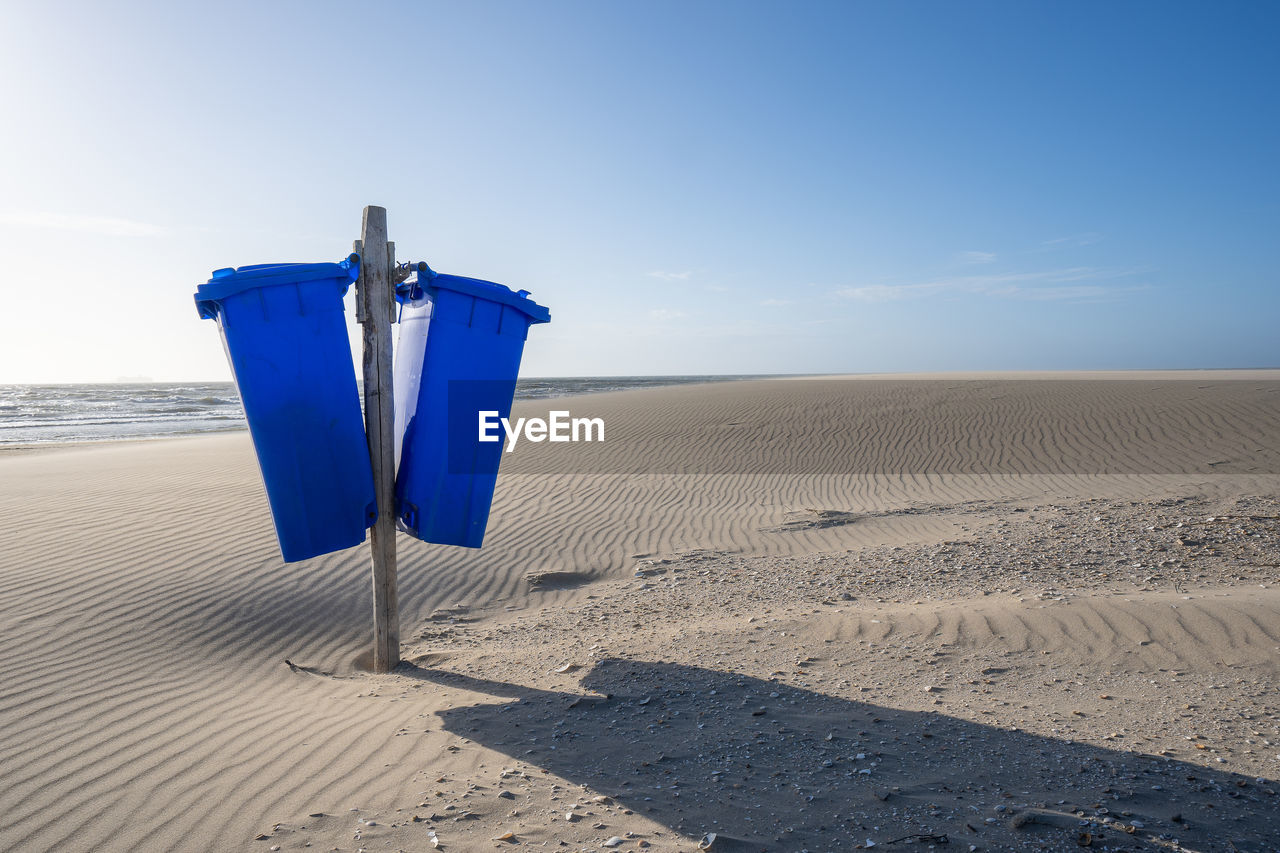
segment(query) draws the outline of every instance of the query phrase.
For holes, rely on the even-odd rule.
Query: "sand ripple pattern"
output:
[[[411,798],[441,747],[440,732],[426,732],[417,705],[353,693],[354,660],[369,645],[371,604],[366,549],[357,548],[294,565],[280,562],[248,437],[226,436],[5,456],[0,464],[0,850],[239,849],[276,819]],[[603,414],[615,431],[568,470],[549,456],[514,454],[502,476],[486,548],[477,552],[400,540],[403,636],[430,629],[431,612],[461,603],[477,610],[547,606],[577,594],[574,589],[531,590],[527,575],[560,571],[586,579],[624,576],[640,556],[698,547],[745,554],[798,554],[901,539],[940,539],[964,531],[966,502],[1101,494],[1143,497],[1190,488],[1204,494],[1275,487],[1280,383],[1157,383],[902,383],[820,381],[696,386],[574,399],[574,414]],[[1010,642],[1053,648],[1104,631],[1152,639],[1147,655],[1190,639],[1157,636],[1117,607],[1089,614],[1060,611],[1033,626],[970,615],[941,617],[935,630],[974,643],[996,630]],[[795,513],[817,508],[865,515],[856,525],[786,527]],[[1209,609],[1188,610],[1170,625],[1201,638],[1226,629]],[[1243,655],[1273,634],[1271,613],[1248,613],[1257,629],[1227,643]],[[334,674],[335,678],[289,673],[285,657]]]
[[[780,474],[1087,474],[1280,473],[1280,382],[1260,380],[850,380],[830,379],[715,384],[520,403],[513,414],[546,418],[550,408],[568,409],[576,417],[601,417],[607,426],[605,443],[518,443],[503,465],[521,472]]]

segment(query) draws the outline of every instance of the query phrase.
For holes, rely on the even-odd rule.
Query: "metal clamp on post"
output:
[[[403,316],[404,304],[423,298],[422,284],[437,275],[425,262],[398,264],[392,274],[391,279],[394,289],[394,297],[399,309],[396,320],[397,324]]]
[[[408,279],[413,274],[417,271],[417,266],[408,262],[404,262],[396,265],[391,274],[391,281],[393,286],[397,287],[397,292],[400,285]]]
[[[407,262],[399,265],[392,275],[392,282],[394,287],[396,299],[401,302],[421,298],[421,286],[437,275],[425,262],[411,263]]]

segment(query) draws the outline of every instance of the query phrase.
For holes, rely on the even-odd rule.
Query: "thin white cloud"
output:
[[[682,318],[686,316],[683,312],[671,309],[651,309],[649,313],[650,318],[659,321],[670,321]]]
[[[168,235],[173,230],[168,227],[121,218],[85,216],[32,211],[0,213],[0,224],[14,226],[40,228],[92,234],[111,237],[154,237]]]
[[[814,335],[813,321],[774,323],[746,320],[741,322],[710,323],[698,325],[697,332],[698,339],[729,338],[750,338],[758,340],[768,338],[791,338],[797,335]],[[582,328],[588,331],[613,339],[658,339],[685,340],[688,334],[687,328],[675,324],[641,323],[619,326],[612,324],[596,323]],[[842,326],[830,332],[843,338],[845,333]]]
[[[1103,239],[1103,235],[1096,232],[1087,232],[1041,241],[1041,247],[1048,249],[1079,247],[1089,245],[1098,242]]]
[[[1083,300],[1109,298],[1141,288],[1132,286],[1116,287],[1104,283],[1136,274],[1138,270],[1108,269],[1089,267],[1073,267],[1055,270],[982,275],[960,276],[910,284],[876,284],[839,288],[832,292],[839,297],[870,303],[879,303],[957,294],[1042,301],[1053,300]]]
[[[885,285],[878,284],[872,285],[839,288],[832,292],[838,296],[859,301],[874,303],[894,301],[905,299],[924,294],[934,289],[934,285]]]
[[[1121,288],[1107,287],[1100,285],[1065,285],[1036,288],[1024,288],[1011,295],[1017,298],[1039,301],[1097,301],[1146,288],[1139,286],[1128,286]]]
[[[979,251],[966,251],[957,254],[957,262],[965,264],[982,264],[991,263],[995,261],[997,257],[996,253]]]
[[[773,298],[767,298],[759,302],[759,305],[763,307],[778,307],[792,304],[792,300]]]
[[[691,271],[676,272],[666,271],[652,271],[646,274],[650,277],[668,281],[687,281],[691,276]]]

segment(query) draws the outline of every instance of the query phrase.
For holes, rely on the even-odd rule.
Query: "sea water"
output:
[[[152,383],[27,385],[0,385],[0,446],[154,438],[241,430],[246,428],[240,401],[233,382],[213,383]],[[632,376],[628,377],[580,377],[519,379],[515,399],[540,399],[630,389],[749,378],[744,376]]]

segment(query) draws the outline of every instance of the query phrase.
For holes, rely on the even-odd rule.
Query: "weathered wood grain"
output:
[[[360,243],[362,260],[358,292],[358,318],[362,324],[364,399],[366,429],[379,513],[371,532],[372,572],[375,635],[373,670],[387,673],[399,664],[399,630],[396,569],[394,425],[391,322],[394,315],[394,302],[390,276],[392,246],[387,243],[386,209],[368,205],[364,210]]]

